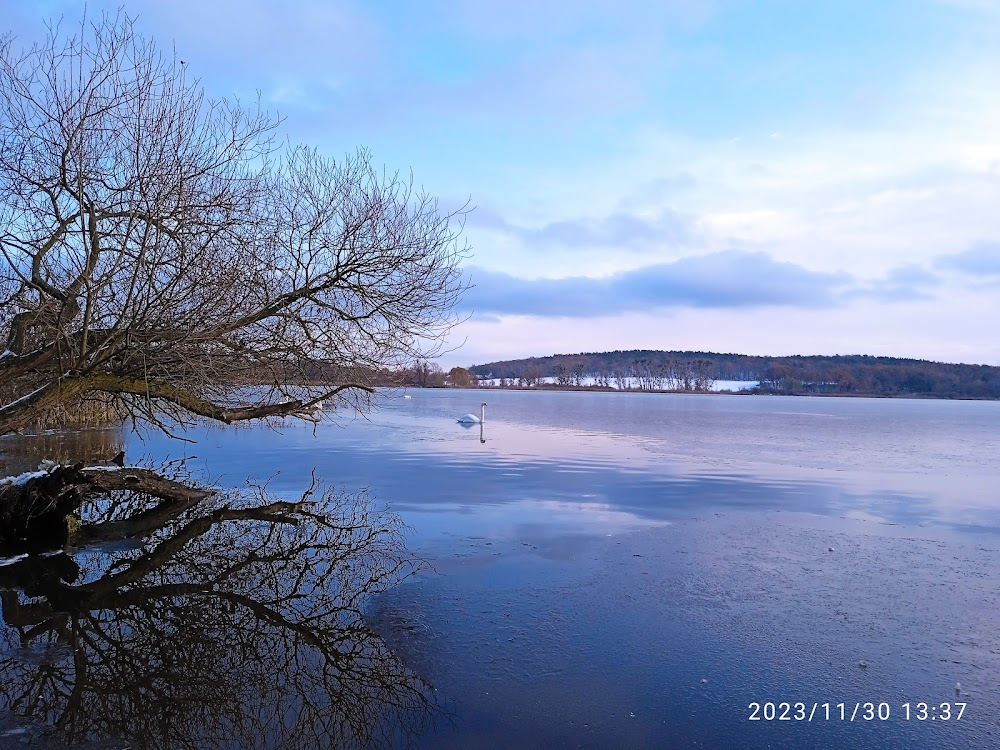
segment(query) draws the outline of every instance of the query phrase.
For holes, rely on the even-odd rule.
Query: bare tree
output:
[[[411,365],[403,374],[405,384],[421,387],[443,387],[445,378],[444,373],[440,365],[436,362],[432,362],[425,360],[418,360]]]
[[[540,365],[533,363],[525,367],[523,374],[523,382],[528,387],[533,387],[542,383],[543,379],[544,373]]]
[[[613,373],[613,379],[618,390],[626,390],[632,388],[633,374],[633,367],[631,363],[625,362],[621,362],[616,367]]]
[[[81,24],[74,34],[52,24],[44,42],[19,51],[9,35],[0,40],[0,342],[0,434],[17,429],[47,410],[89,398],[105,399],[119,416],[165,428],[196,415],[226,422],[305,412],[324,399],[363,401],[372,388],[372,372],[435,354],[455,318],[451,311],[462,290],[459,265],[466,251],[459,241],[463,213],[446,213],[408,177],[378,169],[364,150],[335,161],[306,146],[278,146],[278,120],[256,106],[208,98],[182,62],[163,54],[135,31],[132,20],[123,14]],[[232,389],[239,385],[256,385],[235,402]],[[305,390],[300,385],[319,381],[325,388]]]
[[[714,365],[711,360],[703,359],[697,359],[691,365],[694,374],[693,381],[695,390],[704,391],[708,391],[712,390],[715,380],[712,376]]]
[[[448,374],[448,378],[452,386],[467,388],[478,384],[470,371],[462,367],[453,367]]]
[[[557,385],[564,386],[569,385],[570,381],[570,377],[564,364],[559,363],[553,366],[553,371]]]

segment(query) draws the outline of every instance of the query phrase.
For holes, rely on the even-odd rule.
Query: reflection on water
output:
[[[369,486],[406,516],[421,537],[462,526],[474,534],[487,509],[502,504],[516,517],[523,511],[517,504],[553,501],[610,506],[641,521],[671,520],[709,509],[798,510],[819,514],[873,519],[886,523],[998,529],[995,457],[1000,449],[1000,403],[719,396],[507,392],[491,393],[492,413],[480,439],[453,419],[480,399],[470,392],[425,390],[408,399],[387,400],[366,419],[326,421],[316,428],[288,423],[275,430],[264,427],[235,430],[200,428],[189,433],[198,443],[182,447],[152,435],[145,444],[129,443],[130,456],[145,449],[159,455],[186,449],[199,456],[196,464],[225,484],[236,486],[249,476],[287,492],[297,492],[314,465],[346,487]]]
[[[110,459],[124,448],[126,440],[124,432],[120,429],[94,429],[86,430],[48,431],[30,434],[0,436],[0,475],[14,475],[35,469],[42,460],[47,459],[62,463],[73,463],[77,461],[91,462]]]
[[[485,430],[485,422],[481,420],[474,423],[470,422],[459,421],[457,425],[466,430],[471,430],[475,427],[478,427],[480,443],[485,444],[486,443]]]
[[[4,676],[0,691],[0,737],[43,731],[54,742],[75,744],[118,739],[141,748],[284,748],[405,746],[441,713],[427,684],[400,662],[364,623],[361,608],[369,596],[392,587],[416,570],[402,543],[398,517],[375,510],[366,497],[323,493],[316,505],[276,501],[257,490],[250,498],[230,495],[208,507],[182,510],[141,543],[110,533],[90,535],[101,545],[72,554],[30,558],[0,568],[0,671]]]

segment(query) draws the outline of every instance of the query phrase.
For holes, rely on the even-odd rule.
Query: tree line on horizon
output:
[[[551,378],[556,385],[579,386],[587,382],[599,387],[620,388],[625,385],[636,390],[708,390],[714,380],[757,382],[756,392],[782,394],[904,395],[944,398],[1000,399],[1000,366],[957,364],[903,358],[863,355],[801,355],[774,357],[712,352],[636,350],[610,352],[566,354],[491,362],[466,368],[479,379],[497,379],[516,385],[535,385]]]
[[[362,373],[365,380],[377,387],[474,387],[486,381],[510,387],[582,388],[647,391],[710,391],[716,381],[757,382],[750,392],[777,394],[812,394],[906,396],[944,398],[1000,399],[1000,367],[863,355],[821,355],[773,357],[705,352],[635,350],[594,353],[568,354],[500,361],[445,370],[436,362],[426,357],[397,368],[371,368]],[[335,381],[343,375],[340,369],[321,362],[300,363],[285,376],[288,382],[303,385],[316,385]]]

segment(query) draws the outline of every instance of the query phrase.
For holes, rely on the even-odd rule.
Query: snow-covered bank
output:
[[[591,376],[585,376],[577,382],[565,384],[569,387],[594,387],[599,386],[617,390],[685,390],[681,387],[675,387],[670,383],[662,383],[660,388],[643,387],[642,379],[637,377],[630,377],[622,379],[613,378],[604,380]],[[715,392],[734,392],[750,390],[758,385],[760,381],[711,380],[708,384],[708,390]],[[481,387],[501,387],[509,385],[520,385],[517,379],[493,378],[478,381]],[[543,377],[534,385],[557,385],[557,377]]]

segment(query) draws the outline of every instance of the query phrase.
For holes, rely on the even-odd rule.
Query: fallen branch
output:
[[[159,504],[128,519],[86,531],[85,536],[93,538],[119,538],[137,533],[212,495],[214,491],[194,487],[166,478],[152,470],[134,467],[100,466],[85,467],[80,463],[72,466],[57,466],[0,480],[0,549],[61,546],[67,539],[66,518],[92,496],[122,491],[141,493],[160,499]]]

